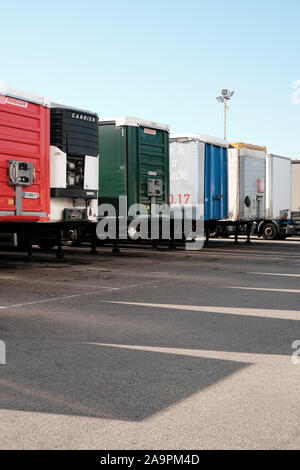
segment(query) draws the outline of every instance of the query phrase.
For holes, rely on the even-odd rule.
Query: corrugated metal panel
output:
[[[0,212],[13,214],[2,218],[0,220],[19,221],[47,221],[50,209],[50,196],[49,153],[50,146],[49,139],[49,109],[40,104],[8,97],[2,96],[0,100]],[[25,186],[16,194],[16,186],[8,185],[8,164],[9,160],[21,161],[33,164],[35,172],[35,182],[30,186]],[[22,215],[15,215],[17,205],[22,208]],[[27,198],[28,193],[34,194],[36,198]]]
[[[99,197],[101,203],[110,203],[118,207],[118,197],[127,195],[126,168],[125,130],[112,124],[108,125],[99,125]]]
[[[75,155],[87,155],[97,157],[98,153],[98,118],[97,114],[80,111],[73,108],[58,107],[56,108],[51,108],[51,144],[57,147],[65,153]]]
[[[220,220],[226,218],[228,214],[228,173],[227,150],[226,148],[208,144],[206,144],[205,149],[206,149],[205,168],[205,220]]]
[[[128,132],[137,132],[138,145],[137,148],[137,155],[138,169],[137,167],[139,185],[138,186],[138,202],[145,204],[149,204],[150,200],[147,193],[148,191],[147,185],[148,179],[154,177],[162,180],[163,193],[162,196],[156,198],[156,203],[162,204],[163,203],[169,204],[169,136],[167,132],[160,130],[154,130],[152,133],[148,128],[142,127],[137,128],[132,128],[128,128]],[[128,194],[131,195],[130,188],[134,187],[134,181],[131,177],[131,172],[128,175]],[[132,193],[131,199],[134,204],[135,197]]]
[[[119,196],[127,195],[128,199],[128,207],[139,202],[148,205],[152,202],[148,194],[148,179],[154,178],[161,179],[162,182],[163,194],[155,199],[157,204],[169,204],[169,134],[167,130],[157,129],[141,126],[116,126],[116,122],[100,121],[99,126],[100,182],[99,193],[100,202],[109,202],[117,206]]]

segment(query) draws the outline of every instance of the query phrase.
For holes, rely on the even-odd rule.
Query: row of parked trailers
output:
[[[268,238],[283,237],[295,232],[300,215],[299,179],[300,161],[267,154],[266,148],[240,143],[229,144],[224,140],[198,134],[171,136],[169,126],[135,118],[100,119],[96,113],[52,103],[46,98],[6,88],[0,95],[0,233],[14,233],[20,246],[27,246],[30,252],[33,243],[45,248],[57,245],[60,251],[63,240],[91,240],[95,248],[99,204],[111,203],[119,214],[119,196],[127,196],[127,210],[134,204],[144,204],[150,213],[152,203],[169,205],[174,213],[191,208],[203,207],[203,216],[207,233],[221,234],[227,236],[234,230],[237,234],[240,228],[253,226],[257,234]]]
[[[186,134],[170,137],[171,193],[171,205],[178,210],[183,204],[187,202],[195,207],[204,203],[204,217],[208,230],[217,235],[227,236],[239,229],[243,229],[251,222],[252,226],[251,231],[267,239],[283,238],[300,232],[299,218],[300,198],[299,177],[300,161],[267,153],[267,148],[243,143],[229,143],[224,140],[205,135],[195,134]]]

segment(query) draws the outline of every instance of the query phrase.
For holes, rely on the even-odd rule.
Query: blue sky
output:
[[[232,141],[242,141],[267,146],[269,152],[300,158],[300,105],[292,104],[293,83],[300,79],[299,55],[300,43],[299,21],[300,13],[300,0],[212,0],[208,1],[196,0],[139,0],[104,0],[18,1],[12,0],[1,4],[1,80],[9,85],[48,96],[54,101],[93,110],[103,117],[130,115],[170,124],[173,133],[192,132],[222,136],[222,106],[215,100],[221,88],[230,88],[236,91],[231,103],[228,118],[228,138]]]

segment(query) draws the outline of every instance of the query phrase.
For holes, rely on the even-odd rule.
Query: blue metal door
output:
[[[228,182],[228,157],[226,148],[210,144],[206,144],[205,165],[205,220],[220,220],[227,217],[228,207],[228,190],[227,186]]]

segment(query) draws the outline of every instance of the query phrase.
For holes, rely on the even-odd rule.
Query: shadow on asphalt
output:
[[[1,408],[5,409],[95,417],[114,420],[139,421],[147,418],[222,380],[245,367],[247,364],[228,361],[188,357],[178,355],[121,349],[78,344],[70,344],[67,350],[62,351],[58,348],[40,348],[41,344],[35,350],[30,350],[30,356],[24,356],[24,360],[14,365],[14,358],[9,358],[9,366],[4,367],[0,380],[1,387],[0,398]]]

